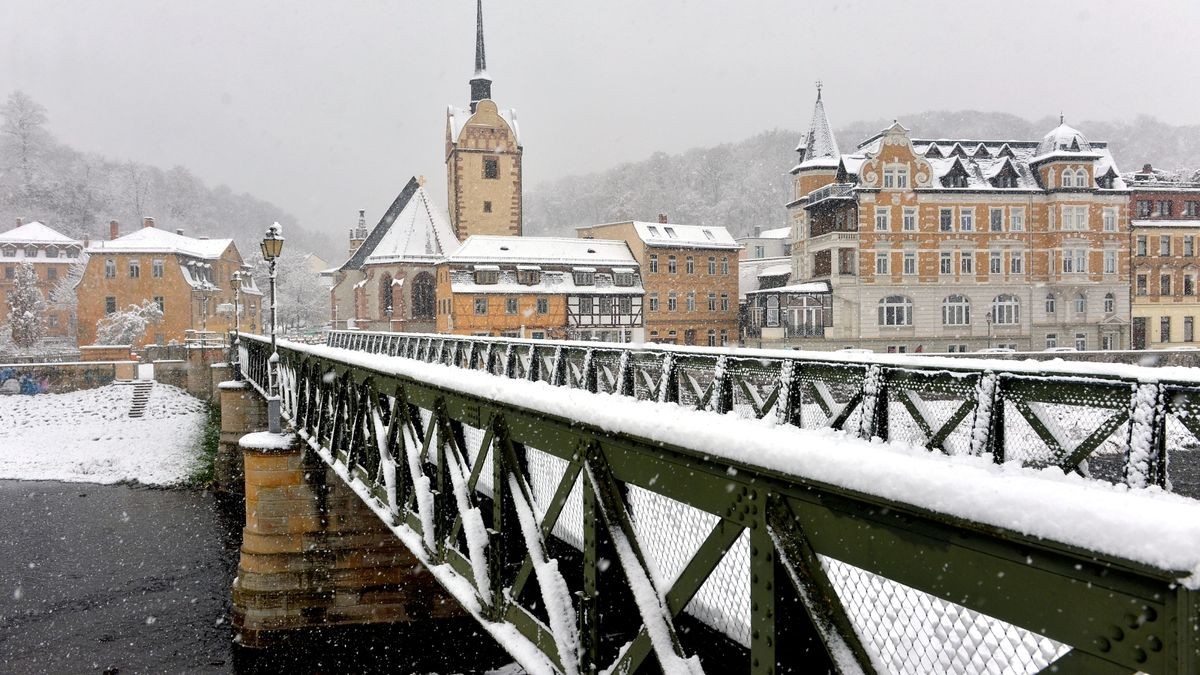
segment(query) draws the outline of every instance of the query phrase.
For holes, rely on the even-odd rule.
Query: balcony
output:
[[[854,198],[851,193],[855,185],[851,183],[835,183],[823,187],[810,193],[807,197],[808,201],[803,208],[807,209],[811,209],[820,203],[832,200],[853,200]]]

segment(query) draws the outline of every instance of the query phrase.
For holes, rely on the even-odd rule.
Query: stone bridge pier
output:
[[[348,629],[379,628],[414,638],[405,644],[390,643],[388,648],[429,650],[430,644],[418,634],[448,640],[470,640],[479,645],[478,625],[363,502],[305,443],[292,434],[244,433],[266,427],[265,401],[243,381],[221,383],[222,447],[236,444],[237,456],[229,453],[220,460],[230,466],[220,474],[228,482],[239,462],[244,468],[245,521],[238,568],[232,591],[235,640],[244,647],[261,648],[289,645],[321,633]]]

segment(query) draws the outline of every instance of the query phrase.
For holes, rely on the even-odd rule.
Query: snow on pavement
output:
[[[203,402],[173,386],[157,383],[152,388],[143,418],[129,418],[133,386],[113,384],[98,388],[67,393],[0,397],[0,479],[51,480],[107,484],[128,481],[151,485],[167,485],[182,482],[195,466],[205,413]]]

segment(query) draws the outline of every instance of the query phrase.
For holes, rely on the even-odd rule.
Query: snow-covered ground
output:
[[[166,485],[181,482],[195,466],[204,418],[204,403],[178,388],[155,382],[142,418],[129,418],[133,392],[132,385],[113,384],[99,388],[60,394],[0,396],[0,479],[55,480],[74,482],[109,483],[132,481],[152,485]]]

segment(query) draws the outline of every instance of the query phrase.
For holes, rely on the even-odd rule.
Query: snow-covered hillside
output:
[[[188,475],[196,460],[204,416],[204,403],[175,387],[157,382],[151,391],[143,417],[129,418],[133,395],[133,386],[116,384],[94,389],[68,393],[0,397],[0,478],[102,483],[130,481],[153,485],[177,484]]]

